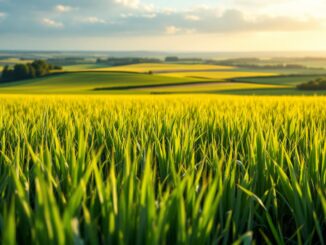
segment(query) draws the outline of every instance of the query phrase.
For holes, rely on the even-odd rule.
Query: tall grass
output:
[[[0,243],[6,244],[228,244],[266,243],[271,244],[325,244],[326,216],[326,98],[275,97],[185,96],[86,97],[78,96],[0,96]]]

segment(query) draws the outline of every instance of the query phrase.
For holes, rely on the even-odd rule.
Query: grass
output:
[[[168,93],[166,92],[173,93],[217,93],[225,91],[242,90],[253,90],[260,89],[265,90],[283,88],[289,88],[285,86],[280,86],[260,84],[233,83],[226,83],[220,82],[222,83],[204,83],[194,84],[182,85],[184,84],[169,86],[162,86],[156,87],[140,88],[136,91],[144,91],[154,93]]]
[[[63,66],[63,71],[74,72],[87,71],[91,71],[95,69],[101,68],[104,66],[97,64],[80,64],[78,65],[73,65]]]
[[[36,79],[17,82],[0,84],[0,93],[19,94],[130,94],[169,93],[210,93],[254,95],[252,94],[267,95],[304,95],[325,94],[324,92],[306,91],[298,91],[294,86],[321,76],[319,75],[286,75],[281,76],[282,71],[274,70],[275,71],[242,69],[234,67],[228,67],[197,64],[198,65],[184,64],[141,64],[117,67],[104,67],[98,64],[83,64],[63,67],[63,72],[59,71],[51,76]],[[152,70],[155,75],[142,74]],[[229,82],[232,79],[233,83]]]
[[[54,94],[59,93],[94,93],[93,89],[105,87],[104,88],[136,86],[167,84],[175,84],[189,82],[198,82],[198,79],[174,78],[169,78],[162,76],[132,73],[104,72],[78,72],[76,73],[72,73],[58,74],[37,79],[27,80],[2,84],[0,84],[0,89],[1,93],[54,93]]]
[[[326,70],[324,69],[309,68],[299,69],[300,68],[294,69],[290,69],[288,68],[284,69],[280,68],[276,69],[256,68],[244,68],[238,67],[234,70],[238,71],[249,72],[258,72],[273,73],[277,73],[278,75],[289,76],[298,75],[296,76],[307,75],[305,76],[312,75],[318,75],[326,74]]]
[[[24,64],[33,62],[33,60],[23,60],[16,58],[9,58],[7,59],[0,59],[0,65],[13,64]]]
[[[134,73],[108,72],[94,72],[88,71],[86,72],[76,72],[57,74],[41,78],[0,84],[0,93],[5,94],[98,94],[139,94],[162,93],[209,93],[251,95],[255,94],[266,95],[303,95],[326,94],[322,91],[320,92],[310,91],[298,91],[290,82],[286,82],[283,78],[260,78],[236,79],[241,81],[231,83],[221,79],[213,80],[196,77],[170,77],[163,74],[157,75],[153,75]],[[281,79],[281,82],[277,83],[277,79]],[[236,72],[229,75],[235,74],[240,75]]]
[[[206,70],[204,71],[211,70],[230,70],[235,68],[228,66],[207,65],[199,64],[155,64],[149,63],[147,64],[138,64],[132,65],[120,66],[101,68],[96,69],[96,70],[101,71],[112,71],[129,72],[148,73],[149,71],[156,72],[163,72],[184,71],[191,71],[196,70],[194,71]]]
[[[190,78],[194,78],[212,80],[224,80],[233,78],[250,77],[259,77],[270,76],[274,76],[278,75],[277,73],[259,72],[233,71],[229,71],[209,72],[201,72],[195,71],[197,72],[184,72],[170,73],[162,74],[162,75],[170,77]]]
[[[324,244],[326,224],[326,97],[247,97],[202,95],[158,96],[52,96],[2,95],[0,110],[0,197],[0,243],[5,244],[214,244]]]
[[[293,86],[321,77],[320,75],[294,75],[294,76],[274,77],[262,77],[256,78],[258,77],[252,78],[246,78],[234,79],[237,81],[251,83],[267,84],[282,85],[289,85]]]

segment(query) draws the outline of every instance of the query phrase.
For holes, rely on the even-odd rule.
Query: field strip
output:
[[[144,64],[129,65],[121,66],[115,66],[111,67],[101,68],[94,69],[94,70],[99,71],[118,71],[122,72],[125,71],[129,71],[141,73],[146,73],[150,72],[159,73],[166,72],[168,73],[175,72],[202,71],[204,71],[202,72],[214,70],[215,71],[227,70],[229,71],[235,69],[235,67],[228,66],[208,65],[204,65],[174,64],[149,64]]]
[[[158,84],[143,85],[127,86],[122,86],[104,87],[94,88],[95,91],[102,90],[132,90],[148,88],[152,88],[169,87],[176,87],[186,85],[190,85],[188,86],[195,85],[203,86],[203,84],[225,84],[232,83],[230,82],[222,82],[224,81],[218,82],[214,81],[216,82],[211,81],[213,82],[190,82],[176,83]]]
[[[156,74],[160,74],[173,73],[190,73],[207,72],[228,72],[231,70],[229,69],[210,69],[204,70],[188,69],[184,69],[180,70],[153,70],[152,72]]]
[[[241,83],[225,82],[201,82],[197,83],[187,83],[170,85],[170,84],[165,85],[151,86],[146,87],[149,88],[164,89],[177,88],[186,88],[205,87],[212,87],[229,85],[234,86],[239,84]],[[133,90],[137,90],[142,89],[144,88],[136,88]]]
[[[161,89],[179,89],[196,88],[200,88],[207,89],[221,86],[222,87],[227,86],[231,86],[231,87],[235,86],[244,85],[252,85],[252,83],[240,82],[221,81],[219,82],[214,81],[210,82],[191,82],[168,84],[154,84],[150,85],[128,86],[123,86],[105,87],[101,87],[93,89],[94,91],[109,90],[136,90],[134,91],[140,90]],[[269,86],[276,87],[287,87],[289,86],[271,85]],[[261,84],[262,87],[268,86],[270,85]]]

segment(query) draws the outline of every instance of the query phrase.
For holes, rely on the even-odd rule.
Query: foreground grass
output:
[[[326,123],[325,98],[271,97],[201,96],[178,96],[87,96],[1,96],[0,121],[1,154],[0,159],[0,241],[4,244],[24,243],[31,244],[109,244],[210,244],[247,243],[290,244],[295,243],[324,244],[326,223]]]

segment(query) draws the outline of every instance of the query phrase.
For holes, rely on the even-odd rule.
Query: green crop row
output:
[[[228,244],[232,243],[239,244],[325,244],[326,216],[326,99],[321,97],[275,97],[195,96],[172,96],[0,96],[0,244]]]

